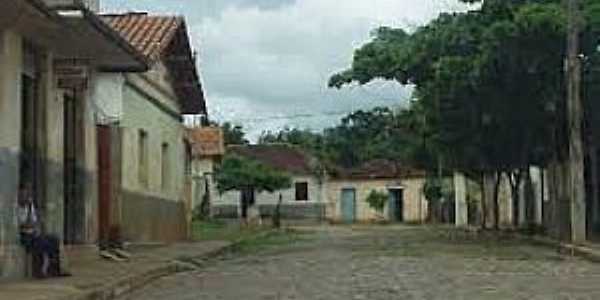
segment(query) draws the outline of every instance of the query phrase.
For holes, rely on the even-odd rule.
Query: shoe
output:
[[[109,251],[105,250],[103,250],[99,253],[101,257],[106,259],[118,262],[124,262],[125,260],[113,254]]]
[[[59,273],[55,276],[60,277],[72,277],[72,274],[68,272],[63,271]]]
[[[130,259],[132,255],[130,253],[118,248],[113,248],[108,250],[110,251],[110,252],[123,259]]]

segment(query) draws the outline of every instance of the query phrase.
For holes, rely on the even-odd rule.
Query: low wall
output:
[[[211,207],[211,213],[214,218],[223,219],[235,219],[239,218],[238,206],[236,205],[217,205],[219,206],[215,206]]]
[[[282,204],[280,208],[281,218],[291,220],[324,220],[326,215],[326,205],[323,203],[304,203],[302,204]],[[216,205],[211,208],[212,214],[214,218],[232,219],[239,217],[238,212],[238,205]],[[271,218],[277,205],[270,204],[259,205],[260,214],[264,218]]]
[[[129,191],[123,191],[122,198],[122,216],[121,223],[123,236],[127,241],[136,242],[173,242],[187,239],[187,229],[185,209],[184,203],[180,201],[174,201],[146,195]]]

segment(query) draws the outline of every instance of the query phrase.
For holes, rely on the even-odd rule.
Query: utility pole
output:
[[[581,12],[581,5],[580,0],[567,0],[568,16],[567,59],[566,63],[567,101],[566,105],[567,109],[568,159],[568,187],[570,219],[570,241],[576,244],[580,244],[586,241],[586,211],[585,192],[583,134],[582,130],[583,124],[583,107],[581,91],[582,63],[580,54],[579,37],[582,19]]]

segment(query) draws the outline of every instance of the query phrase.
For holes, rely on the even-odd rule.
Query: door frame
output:
[[[340,206],[341,218],[342,222],[351,224],[352,223],[356,222],[357,216],[357,201],[356,188],[351,187],[341,188],[340,197],[341,201],[340,202]],[[353,211],[351,220],[346,216],[344,207],[345,209],[346,198],[344,197],[347,192],[351,192],[352,194],[352,209]]]
[[[401,186],[396,187],[388,187],[389,196],[390,194],[388,205],[388,215],[392,222],[404,222],[405,219],[404,214],[405,211],[404,206],[404,198],[405,188]]]

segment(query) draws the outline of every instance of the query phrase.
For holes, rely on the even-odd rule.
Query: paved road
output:
[[[561,257],[550,249],[537,247],[513,240],[471,239],[467,236],[456,237],[441,230],[407,227],[365,227],[361,228],[324,228],[303,236],[294,243],[274,244],[266,249],[217,261],[206,266],[202,271],[184,274],[164,279],[130,296],[128,300],[193,300],[264,300],[297,299],[315,300],[360,299],[368,300],[377,299],[600,299],[600,265],[577,259]]]

